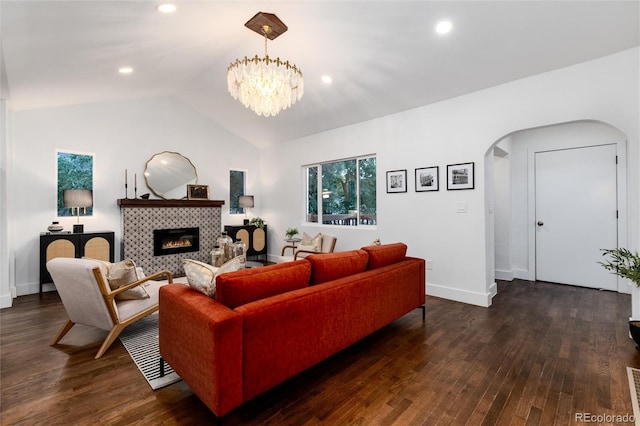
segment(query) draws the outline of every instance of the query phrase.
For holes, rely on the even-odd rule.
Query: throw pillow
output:
[[[122,261],[114,263],[85,257],[85,258],[93,260],[99,263],[101,271],[107,280],[109,287],[112,291],[121,287],[144,278],[144,274],[141,268],[136,267],[134,261],[130,259],[126,259]],[[149,295],[142,285],[140,285],[115,296],[115,300],[132,300],[149,298]]]
[[[208,296],[214,298],[215,296],[215,281],[216,273],[220,268],[195,260],[187,259],[183,259],[183,266],[189,286],[195,290],[199,291]]]
[[[319,233],[317,235],[312,238],[308,234],[304,233],[303,233],[299,248],[303,246],[312,246],[315,248],[311,251],[319,252],[321,251],[322,245],[322,235],[323,234]]]
[[[183,265],[189,286],[195,290],[199,291],[212,298],[215,298],[216,292],[216,278],[221,274],[238,270],[243,269],[246,264],[245,255],[241,255],[234,258],[225,263],[221,267],[216,267],[199,261],[188,259],[183,260]]]

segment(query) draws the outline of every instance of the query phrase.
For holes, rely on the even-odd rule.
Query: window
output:
[[[230,214],[241,214],[245,213],[244,208],[239,207],[238,202],[238,197],[245,194],[245,171],[235,170],[230,170]]]
[[[93,207],[88,207],[80,209],[65,208],[63,202],[63,191],[66,189],[82,189],[93,190],[93,155],[57,151],[57,179],[58,183],[57,194],[57,211],[59,217],[70,216],[92,216],[93,212]]]
[[[376,209],[376,156],[369,156],[324,163],[305,167],[305,174],[307,194],[306,221],[312,223],[318,223],[320,218],[322,224],[353,226],[377,224]]]

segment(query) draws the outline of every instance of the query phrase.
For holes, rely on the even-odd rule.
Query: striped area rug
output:
[[[155,390],[179,381],[181,379],[166,362],[164,365],[164,376],[160,377],[160,358],[158,336],[158,313],[156,312],[136,322],[125,328],[119,337],[135,363],[151,387]]]

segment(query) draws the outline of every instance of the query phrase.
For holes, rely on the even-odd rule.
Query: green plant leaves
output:
[[[611,258],[605,262],[597,262],[606,269],[616,274],[621,277],[629,279],[634,282],[640,288],[640,255],[636,252],[634,253],[625,248],[617,248],[615,249],[601,249],[603,256],[608,256]]]

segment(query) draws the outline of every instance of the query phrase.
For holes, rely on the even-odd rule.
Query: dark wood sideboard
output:
[[[40,297],[42,297],[42,286],[46,283],[52,283],[52,279],[46,267],[46,263],[53,258],[60,257],[76,258],[89,257],[100,260],[114,262],[114,232],[110,231],[100,231],[98,232],[75,233],[63,232],[44,232],[40,234]]]
[[[261,228],[254,225],[225,225],[224,230],[234,241],[241,240],[247,247],[247,251],[246,255],[248,260],[248,256],[264,256],[264,261],[267,261],[267,227],[266,225]]]

